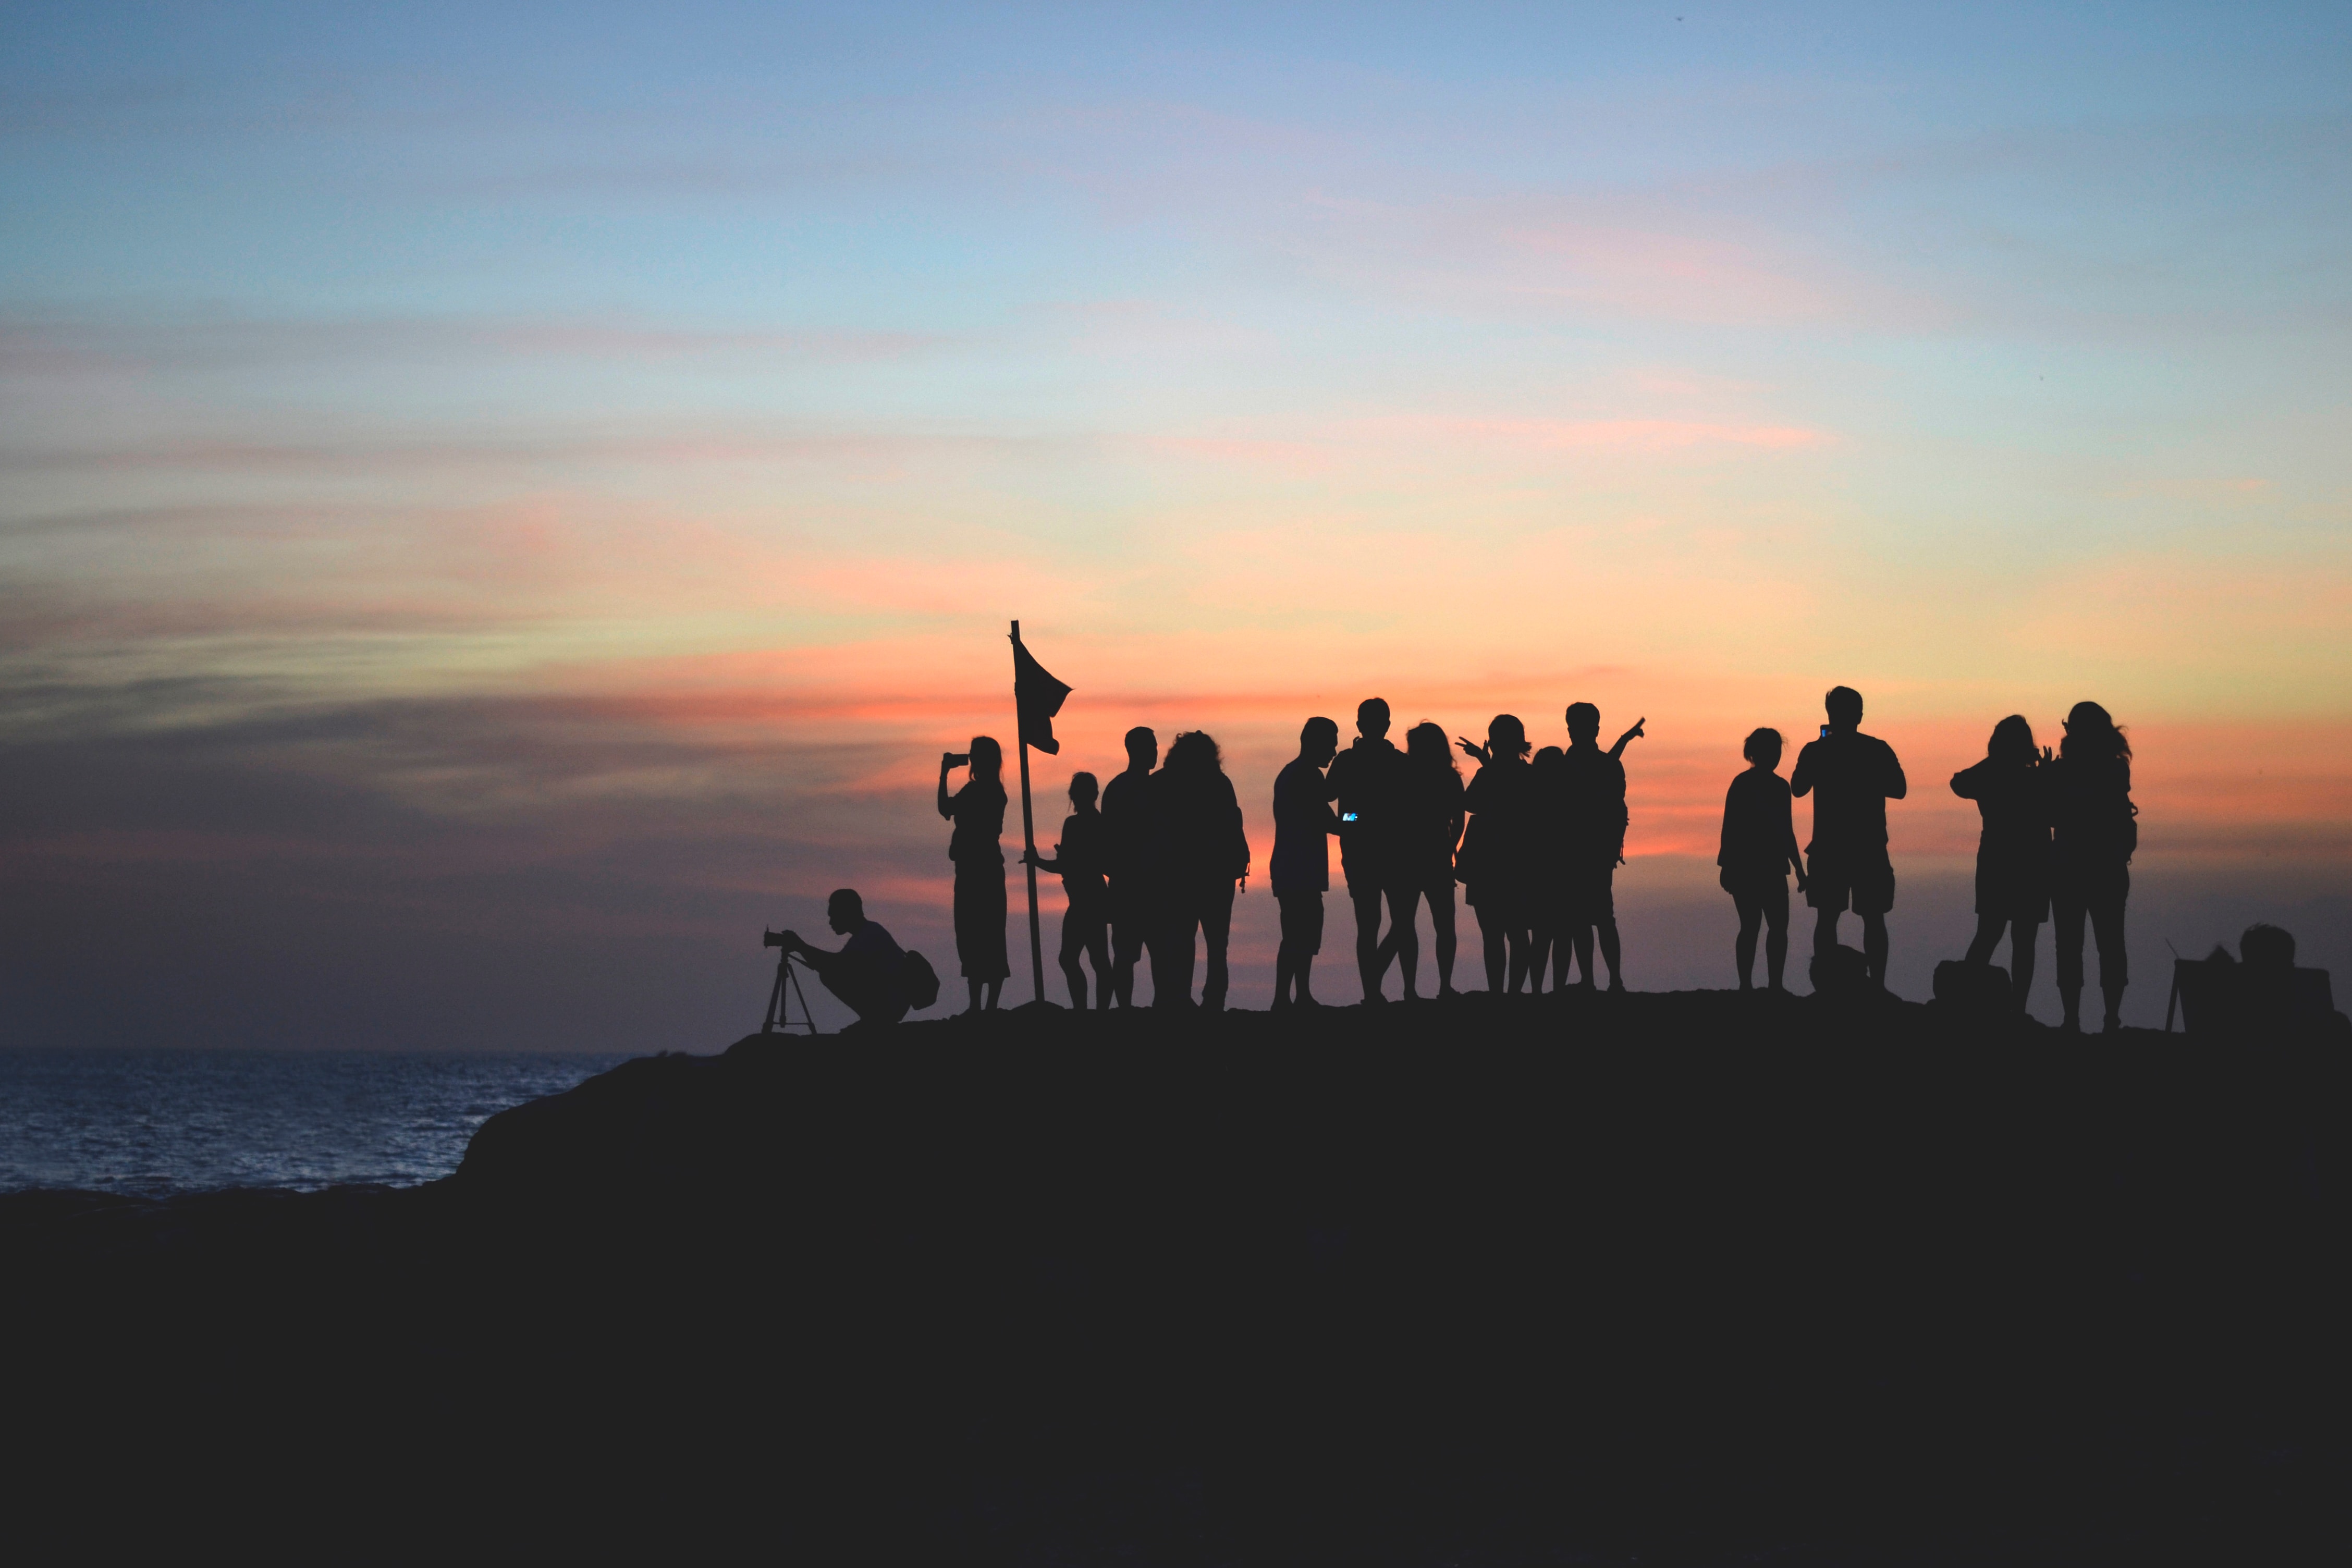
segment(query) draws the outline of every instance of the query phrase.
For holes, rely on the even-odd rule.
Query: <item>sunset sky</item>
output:
[[[1263,868],[1272,778],[1309,713],[1350,721],[1364,695],[1468,734],[1505,710],[1555,743],[1569,700],[1597,701],[1609,736],[1642,715],[1619,910],[1637,988],[1729,984],[1732,915],[1711,866],[1721,799],[1750,727],[1810,736],[1828,685],[1856,685],[1913,783],[1893,816],[1895,988],[1916,997],[1967,939],[1975,812],[1945,786],[2011,710],[2051,743],[2071,702],[2103,701],[2138,747],[2131,1022],[2161,1022],[2168,963],[2268,917],[2352,981],[2352,7],[1253,6],[530,6],[10,5],[0,31],[0,704],[3,1042],[714,1049],[759,1020],[763,923],[821,932],[824,893],[845,883],[954,983],[945,838],[929,795],[940,751],[1012,728],[1007,619],[1072,687],[1061,757],[1037,759],[1040,837],[1050,845],[1071,769],[1115,772],[1127,726],[1209,730],[1223,744]],[[1236,1002],[1270,995],[1273,910],[1258,874],[1238,908]],[[1349,1000],[1345,900],[1337,899],[1318,989]]]

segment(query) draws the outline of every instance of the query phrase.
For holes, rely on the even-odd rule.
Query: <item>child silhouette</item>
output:
[[[1801,895],[1808,883],[1793,830],[1790,786],[1777,773],[1785,743],[1778,730],[1759,727],[1743,742],[1743,755],[1751,765],[1735,777],[1727,793],[1718,858],[1720,886],[1732,896],[1739,921],[1734,950],[1741,992],[1753,990],[1752,974],[1759,926],[1767,928],[1765,942],[1769,989],[1783,992],[1790,910],[1787,876],[1793,867]]]
[[[1087,1006],[1087,987],[1081,955],[1092,960],[1098,1010],[1110,1007],[1113,991],[1108,943],[1108,899],[1105,876],[1106,847],[1103,817],[1096,805],[1099,788],[1094,773],[1080,771],[1073,775],[1067,791],[1074,811],[1065,821],[1055,859],[1048,860],[1024,849],[1024,863],[1062,876],[1066,900],[1058,962],[1066,978],[1074,1008],[1082,1011]]]

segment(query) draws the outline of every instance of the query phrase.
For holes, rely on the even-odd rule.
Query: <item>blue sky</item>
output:
[[[920,759],[991,723],[1003,620],[1019,614],[1078,695],[1071,721],[1100,755],[1136,713],[1217,729],[1253,803],[1306,710],[1345,714],[1369,686],[1465,729],[1503,705],[1550,715],[1577,695],[1652,717],[1634,844],[1667,902],[1702,881],[1707,819],[1747,727],[1802,728],[1836,679],[1939,781],[2011,709],[2042,725],[2094,695],[2142,731],[2149,856],[2250,907],[2299,909],[2344,863],[2351,729],[2352,14],[2342,7],[2005,7],[1930,16],[1878,7],[941,8],[13,6],[0,26],[0,665],[13,694],[0,729],[37,802],[16,828],[15,863],[96,927],[121,917],[119,888],[236,854],[257,907],[335,901],[353,948],[456,920],[510,931],[513,909],[667,909],[673,968],[751,913],[853,877],[899,890],[901,925],[933,921],[941,873]],[[172,768],[100,808],[80,770],[168,737],[223,771],[215,805],[171,804]],[[562,888],[491,893],[438,868],[478,827]],[[1717,938],[1699,904],[1651,928],[1667,973],[1710,973]],[[1908,847],[1922,868],[1965,861],[1965,808],[1917,799]],[[299,787],[343,802],[256,849],[250,802]],[[276,959],[226,934],[207,963],[267,993]],[[418,1016],[520,1005],[474,985]],[[2315,942],[2352,940],[2333,904],[2301,918]],[[572,963],[553,937],[518,967]]]

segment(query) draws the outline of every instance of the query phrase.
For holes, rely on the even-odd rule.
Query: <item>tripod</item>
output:
[[[787,950],[780,953],[778,972],[769,1000],[761,1034],[788,1032],[796,1027],[804,1028],[811,1037],[817,1033],[802,985],[792,962],[791,951]],[[795,998],[798,1002],[802,1016],[797,1021],[790,1017],[791,1005]]]

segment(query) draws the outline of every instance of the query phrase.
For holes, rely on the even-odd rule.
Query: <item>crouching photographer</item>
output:
[[[936,998],[937,982],[925,960],[902,949],[881,925],[866,918],[860,895],[852,889],[835,890],[827,900],[827,921],[834,932],[848,937],[841,950],[830,951],[813,946],[790,931],[766,932],[763,945],[782,949],[806,964],[831,994],[856,1012],[859,1025],[891,1025],[902,1020],[911,1007],[924,1007]],[[928,978],[930,996],[921,994]]]

